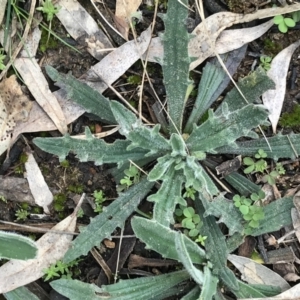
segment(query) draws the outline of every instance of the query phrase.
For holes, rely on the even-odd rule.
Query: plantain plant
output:
[[[90,299],[143,299],[162,299],[177,294],[186,295],[181,299],[223,299],[221,291],[227,290],[242,298],[271,296],[281,292],[277,287],[246,284],[238,280],[233,272],[226,266],[227,256],[241,244],[245,235],[245,222],[240,212],[231,200],[226,199],[223,192],[206,171],[217,167],[213,159],[216,155],[231,154],[254,155],[258,149],[263,149],[269,158],[276,160],[282,157],[295,158],[300,150],[300,134],[276,135],[270,138],[260,137],[255,130],[260,125],[268,125],[268,112],[259,101],[260,94],[275,86],[261,67],[238,82],[239,90],[235,88],[228,93],[222,102],[214,111],[210,108],[220,92],[220,88],[228,79],[220,66],[215,63],[207,63],[203,70],[196,100],[191,111],[186,106],[193,82],[189,78],[189,67],[191,59],[188,54],[188,43],[191,36],[186,32],[185,22],[187,15],[187,0],[169,1],[167,14],[162,16],[165,26],[165,32],[162,37],[164,49],[164,57],[161,61],[166,91],[167,109],[164,115],[159,118],[162,122],[153,126],[146,125],[131,111],[118,101],[109,100],[88,86],[69,75],[60,74],[51,67],[47,67],[47,72],[50,77],[64,86],[69,97],[84,107],[87,111],[100,117],[103,122],[120,126],[119,133],[125,137],[110,143],[93,137],[89,129],[85,129],[86,139],[78,140],[68,135],[58,138],[35,138],[34,143],[43,150],[56,155],[63,161],[70,151],[75,152],[80,161],[93,161],[98,165],[115,163],[120,170],[128,169],[132,162],[148,172],[110,204],[82,231],[64,257],[65,262],[72,261],[81,255],[85,255],[91,248],[105,238],[109,238],[112,232],[123,225],[144,198],[153,202],[153,216],[151,220],[136,216],[132,218],[131,223],[136,236],[150,248],[165,257],[182,262],[182,270],[160,276],[125,280],[109,286],[98,287],[77,281],[61,279],[53,282],[52,286],[62,294],[73,299],[80,299],[89,292]],[[174,213],[177,205],[188,205],[182,195],[184,190],[195,189],[195,208],[203,223],[200,234],[206,237],[205,248],[200,246],[183,234],[172,229],[174,222]],[[254,236],[279,229],[283,226],[291,224],[290,210],[293,205],[292,197],[281,199],[263,207],[264,218],[250,233]],[[234,172],[224,177],[239,195],[246,197],[253,193],[259,193],[260,188],[241,174]],[[223,222],[228,228],[229,237],[226,239],[217,222]]]

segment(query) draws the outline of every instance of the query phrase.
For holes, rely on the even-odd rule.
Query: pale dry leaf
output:
[[[51,92],[49,88],[48,83],[43,74],[42,71],[36,61],[30,58],[24,58],[20,57],[15,60],[14,64],[34,98],[48,115],[56,126],[59,131],[63,134],[68,132],[66,120],[62,110],[55,96]]]
[[[86,75],[88,80],[84,82],[101,93],[107,89],[107,85],[103,82],[110,84],[114,82],[127,71],[130,66],[136,62],[147,49],[151,38],[151,28],[146,29],[138,39],[138,44],[134,41],[130,41],[124,44],[111,53],[90,69]],[[56,129],[56,127],[52,121],[36,103],[34,102],[32,110],[26,123],[20,124],[18,123],[13,134],[13,143],[21,133],[30,132],[50,131]],[[66,118],[67,125],[71,123],[77,119],[81,115],[86,111],[83,108],[68,98],[66,92],[62,89],[61,89],[53,93],[57,99]]]
[[[7,0],[0,0],[0,23],[1,25],[4,17],[6,4],[7,2]]]
[[[11,260],[0,267],[0,294],[8,292],[21,286],[23,286],[38,279],[44,275],[43,270],[47,268],[58,260],[62,259],[64,255],[70,246],[73,237],[71,233],[75,231],[77,216],[77,212],[84,198],[83,196],[73,214],[69,216],[52,228],[52,230],[64,232],[60,233],[49,232],[43,235],[36,243],[38,250],[37,258],[25,261],[17,260]]]
[[[252,260],[248,258],[240,256],[234,255],[228,255],[228,260],[241,272],[243,280],[251,284],[261,284],[279,286],[283,292],[290,288],[289,284],[279,275],[273,271],[260,264],[259,264]]]
[[[80,4],[78,1],[61,0],[56,3],[61,7],[56,16],[60,21],[66,29],[71,36],[76,40],[80,42],[82,41],[87,47],[87,51],[93,56],[100,61],[107,53],[107,52],[98,51],[108,48],[113,48],[112,44],[107,37],[99,27],[97,23]]]
[[[300,240],[300,216],[298,210],[294,208],[292,208],[291,211],[291,215],[293,223],[293,227],[295,231],[295,234],[299,242]]]
[[[300,44],[300,40],[299,40],[283,50],[276,55],[273,59],[271,63],[271,68],[267,73],[269,78],[273,80],[276,86],[274,90],[269,90],[262,95],[263,102],[265,106],[269,111],[269,119],[271,123],[273,131],[275,134],[281,112],[285,96],[286,88],[286,79],[291,58],[294,52]]]
[[[26,177],[30,188],[31,193],[34,198],[36,204],[39,206],[43,207],[44,211],[46,214],[50,214],[50,212],[48,206],[52,203],[53,199],[53,195],[44,179],[44,178],[40,169],[32,153],[28,152],[26,152],[28,158],[25,164],[26,173]]]
[[[295,282],[299,280],[300,278],[297,274],[293,273],[289,273],[285,275],[284,278],[286,280],[290,282]]]
[[[0,84],[0,156],[9,147],[12,133],[16,125],[17,120],[22,122],[28,119],[29,113],[32,107],[32,103],[25,94],[24,95],[19,84],[18,83],[15,75],[10,77],[3,80]]]
[[[116,26],[119,32],[122,33],[123,37],[127,40],[128,40],[128,35],[130,27],[131,18],[134,13],[136,12],[142,1],[140,0],[118,0],[116,1],[116,5],[115,16]]]

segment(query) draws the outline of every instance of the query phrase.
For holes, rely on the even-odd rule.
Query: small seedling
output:
[[[60,193],[54,196],[53,207],[56,212],[60,212],[64,211],[65,207],[65,203],[67,199],[66,195],[62,193]]]
[[[253,229],[258,227],[259,225],[259,221],[263,219],[264,219],[264,213],[262,207],[257,205],[259,201],[265,197],[264,191],[260,191],[257,195],[256,193],[251,194],[250,198],[246,198],[245,196],[235,195],[233,198],[234,203],[235,207],[237,207],[242,215],[244,220],[247,221],[247,222],[244,228],[244,232],[246,235],[250,235]]]
[[[64,160],[60,162],[60,164],[63,168],[67,168],[71,165],[70,164],[68,160]]]
[[[93,195],[95,199],[95,205],[94,212],[96,212],[101,213],[103,210],[103,202],[107,200],[102,190],[99,191],[95,190],[93,194]]]
[[[138,75],[130,75],[132,76],[128,76],[127,81],[129,83],[135,85],[137,85],[141,83],[141,77]]]
[[[84,216],[84,212],[82,208],[80,208],[77,213],[77,218],[82,218]]]
[[[271,66],[272,57],[268,56],[260,56],[260,64],[264,69],[265,70],[267,71],[270,70]]]
[[[244,165],[248,166],[244,171],[245,174],[248,174],[254,172],[263,172],[265,171],[267,167],[267,162],[262,158],[266,158],[267,156],[267,154],[261,149],[255,154],[255,158],[260,160],[258,160],[256,161],[250,157],[244,157],[243,161]]]
[[[289,28],[295,27],[296,23],[292,18],[281,16],[283,15],[278,15],[273,18],[273,20],[274,24],[278,25],[278,28],[280,32],[285,33],[287,32]]]
[[[6,66],[5,67],[4,60],[6,56],[6,55],[3,54],[4,49],[0,48],[0,70],[4,70]]]
[[[0,197],[0,201],[2,201],[6,203],[7,203],[7,199],[2,195]]]
[[[61,277],[67,279],[71,279],[73,273],[71,270],[72,267],[77,266],[80,260],[78,259],[73,261],[72,261],[69,263],[64,263],[61,261],[60,260],[56,262],[56,264],[49,265],[51,266],[43,271],[45,274],[44,282],[55,278],[56,277]]]
[[[189,236],[193,238],[199,235],[200,229],[202,224],[199,215],[195,213],[195,211],[193,207],[185,207],[180,205],[180,208],[175,209],[175,215],[179,217],[182,217],[181,223],[183,228],[188,229],[183,232],[185,233]]]
[[[58,13],[61,7],[59,6],[54,6],[51,0],[44,0],[46,1],[42,1],[42,6],[35,9],[39,11],[40,11],[45,14],[46,14],[48,23],[49,21],[49,27],[48,36],[46,44],[48,44],[49,40],[52,23],[52,22],[54,15]]]
[[[207,236],[205,236],[199,235],[195,241],[197,243],[199,243],[203,246],[205,246],[205,241],[207,238]]]
[[[263,180],[264,182],[268,182],[270,185],[274,185],[276,182],[277,177],[279,177],[281,175],[285,174],[285,170],[282,165],[281,163],[276,163],[276,165],[275,170],[274,170],[267,174],[263,176]]]
[[[124,170],[124,172],[126,176],[120,180],[121,185],[117,188],[118,192],[123,191],[121,190],[127,189],[132,185],[138,183],[140,178],[140,172],[136,166],[132,165],[129,168],[129,169]]]
[[[195,199],[196,190],[192,187],[186,187],[186,190],[184,194],[183,195],[184,198],[191,198],[192,200],[196,200]]]
[[[15,214],[15,215],[17,218],[17,220],[21,220],[25,221],[27,218],[29,214],[29,212],[27,210],[23,209],[18,209]]]

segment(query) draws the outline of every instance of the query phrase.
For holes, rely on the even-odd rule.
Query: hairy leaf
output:
[[[36,145],[43,150],[58,156],[60,160],[64,160],[70,151],[75,153],[80,161],[95,161],[96,166],[106,163],[118,163],[119,165],[132,159],[133,161],[144,158],[147,152],[143,149],[139,148],[130,151],[125,149],[130,145],[130,141],[122,140],[118,140],[111,144],[106,143],[104,140],[95,138],[91,135],[90,130],[86,126],[86,139],[79,139],[73,138],[68,135],[60,138],[36,138],[33,140]]]
[[[177,204],[186,205],[186,201],[182,197],[182,187],[184,180],[184,178],[181,172],[176,171],[172,167],[166,174],[162,184],[158,191],[154,194],[153,194],[148,197],[148,201],[155,201],[153,212],[153,218],[161,224],[167,226],[174,223],[173,215]]]
[[[163,257],[173,259],[179,261],[178,254],[175,247],[175,239],[180,233],[170,229],[169,227],[161,225],[156,221],[152,220],[148,220],[144,218],[138,217],[134,217],[131,222],[133,230],[138,238],[145,243],[147,247],[161,254]],[[183,238],[186,248],[193,263],[198,264],[202,264],[206,262],[206,256],[205,251],[189,238],[185,236]]]
[[[293,197],[285,197],[287,198],[282,198],[272,202],[263,208],[264,214],[265,215],[264,219],[260,220],[259,226],[258,228],[254,228],[251,234],[253,236],[258,236],[266,233],[278,231],[280,229],[285,226],[288,226],[292,224],[291,210],[294,206]]]
[[[259,67],[253,72],[249,75],[239,81],[238,86],[241,91],[246,99],[247,103],[240,93],[236,88],[232,89],[226,96],[219,108],[216,111],[216,115],[222,115],[222,110],[224,105],[227,105],[229,111],[235,111],[240,109],[247,104],[256,102],[260,103],[259,97],[266,91],[270,89],[275,88],[275,84],[267,75],[263,68]]]
[[[272,137],[267,138],[267,142],[265,138],[240,142],[238,142],[235,144],[226,146],[216,149],[216,153],[237,154],[254,156],[258,149],[262,149],[267,155],[267,157],[276,160],[280,158],[289,158],[293,159],[297,158],[300,152],[300,134],[290,133],[292,134],[286,135],[278,134]]]
[[[167,14],[162,17],[165,25],[165,32],[162,36],[164,51],[163,63],[162,65],[168,105],[168,111],[170,119],[170,126],[171,132],[182,132],[182,123],[186,94],[188,87],[191,83],[188,78],[190,61],[188,50],[189,35],[186,29],[185,22],[188,15],[187,0],[179,1],[170,1],[168,4],[168,9]]]
[[[237,210],[232,201],[230,201],[221,195],[219,195],[219,196],[212,201],[211,201],[207,207],[205,205],[206,211],[205,209],[204,217],[206,217],[210,215],[212,215],[219,218],[218,224],[219,223],[223,223],[228,227],[229,231],[229,235],[233,235],[235,232],[242,233],[243,231],[243,219],[241,213]]]
[[[35,300],[39,300],[40,298],[38,297],[30,291],[29,290],[27,287],[23,286],[18,288],[17,288],[12,291],[8,292],[3,294],[7,300],[21,300],[26,299]]]
[[[184,235],[180,233],[175,236],[175,244],[178,256],[179,259],[185,268],[194,280],[197,283],[201,286],[203,285],[204,279],[204,275],[203,271],[201,271],[194,266],[187,250],[185,246],[184,237],[183,239]]]
[[[216,294],[217,290],[218,278],[213,275],[212,274],[210,269],[206,266],[204,268],[204,280],[202,289],[200,297],[200,299],[205,299],[209,300],[214,298],[212,297]]]
[[[233,272],[226,266],[228,251],[225,239],[225,237],[221,231],[214,217],[210,216],[204,217],[205,210],[198,198],[195,202],[196,206],[196,210],[200,217],[204,225],[201,228],[201,234],[208,237],[205,242],[205,247],[207,252],[207,256],[213,265],[213,274],[215,275],[232,291],[238,290],[239,288],[237,280]],[[204,196],[199,193],[200,199],[205,202]]]
[[[52,80],[63,84],[63,88],[68,92],[68,97],[81,106],[88,112],[97,115],[104,122],[111,124],[116,124],[116,121],[114,117],[110,108],[110,101],[101,94],[86,84],[78,80],[70,74],[62,74],[58,73],[55,69],[50,66],[45,67],[47,73]]]
[[[118,227],[122,227],[127,218],[129,217],[139,204],[142,199],[146,196],[154,184],[144,179],[135,185],[129,188],[126,192],[122,194],[108,206],[104,209],[102,213],[92,219],[90,223],[72,243],[72,247],[67,252],[64,258],[64,262],[69,262],[75,259],[81,255],[86,255],[91,248],[96,245],[104,239],[110,237],[110,234]]]
[[[235,111],[231,111],[224,105],[224,109],[221,115],[217,116],[210,111],[208,120],[198,127],[194,127],[193,131],[186,142],[190,151],[206,151],[214,153],[214,150],[219,147],[233,143],[240,137],[245,136],[255,137],[255,133],[250,130],[256,127],[267,119],[268,114],[264,107],[260,105],[249,104]]]
[[[15,259],[26,260],[35,258],[38,250],[36,245],[32,239],[26,237],[18,234],[8,232],[0,231],[0,259],[4,258],[7,259]]]

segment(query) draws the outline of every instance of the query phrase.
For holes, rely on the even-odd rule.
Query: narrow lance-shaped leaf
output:
[[[209,114],[209,119],[197,128],[196,126],[186,142],[188,147],[191,151],[208,151],[213,152],[216,148],[233,143],[234,141],[243,136],[247,136],[256,137],[257,135],[253,132],[251,130],[266,121],[268,114],[264,107],[260,105],[250,104],[242,108],[233,112],[228,110],[225,106],[221,116],[217,116],[211,111]]]
[[[64,160],[70,151],[75,153],[80,161],[95,161],[96,166],[106,163],[118,163],[119,165],[130,160],[136,160],[144,158],[147,152],[141,148],[137,148],[126,152],[126,148],[130,145],[130,141],[122,140],[118,140],[111,144],[106,143],[104,140],[95,138],[91,135],[90,130],[86,126],[86,139],[77,139],[73,138],[68,135],[60,138],[35,138],[34,143],[43,150],[58,156],[60,160]]]
[[[184,181],[184,177],[181,172],[174,170],[174,167],[171,167],[169,171],[165,175],[162,183],[158,191],[147,198],[149,199],[147,200],[155,202],[153,212],[153,218],[161,224],[167,226],[174,223],[173,215],[177,204],[186,205],[186,201],[182,197],[182,186]]]
[[[26,260],[35,258],[37,253],[37,247],[33,240],[31,239],[26,237],[18,234],[0,231],[0,260],[1,258],[10,259],[15,259]]]
[[[217,277],[213,275],[209,267],[205,265],[204,270],[204,279],[203,286],[201,291],[200,300],[209,300],[214,298],[212,297],[216,294],[217,290],[217,285],[219,281]]]
[[[233,291],[239,289],[238,283],[236,278],[233,272],[226,266],[228,251],[226,244],[225,237],[221,231],[214,217],[210,216],[204,217],[205,211],[201,201],[206,202],[208,201],[199,193],[200,199],[196,199],[195,203],[196,205],[196,210],[200,217],[203,223],[201,230],[202,235],[207,237],[205,242],[205,246],[207,253],[208,258],[211,262],[213,266],[213,274],[219,277],[227,287]]]
[[[138,147],[149,150],[149,155],[170,150],[171,148],[167,140],[159,133],[160,125],[157,125],[152,128],[149,128],[142,124],[141,121],[136,118],[136,116],[121,104],[112,100],[111,105],[114,115],[121,127],[120,133],[125,135],[132,142],[128,148],[128,151]]]
[[[261,139],[238,142],[235,144],[222,147],[216,149],[216,153],[237,154],[254,156],[258,149],[262,149],[267,155],[267,157],[276,160],[280,158],[289,158],[293,159],[297,158],[300,152],[300,134],[290,133],[292,134],[286,135],[278,134],[275,136],[267,138],[261,138]]]
[[[173,259],[179,261],[178,253],[175,247],[175,238],[180,233],[173,230],[166,226],[164,226],[153,220],[148,220],[144,218],[138,217],[134,217],[131,222],[133,230],[138,238],[145,243],[147,247],[161,254],[163,257]],[[206,256],[205,251],[189,238],[185,236],[183,237],[186,248],[193,263],[198,264],[202,264],[206,262]]]
[[[129,217],[139,204],[142,199],[146,196],[154,184],[146,179],[144,179],[130,188],[124,193],[122,194],[108,206],[104,210],[101,214],[92,219],[90,224],[85,228],[83,230],[77,238],[73,241],[72,246],[67,252],[64,258],[64,262],[69,262],[75,259],[81,255],[86,255],[91,248],[96,245],[104,239],[110,237],[110,234],[118,227],[122,227],[127,218]]]
[[[110,101],[101,94],[86,84],[78,80],[70,74],[62,74],[58,73],[55,69],[50,66],[45,67],[47,73],[51,79],[58,82],[63,84],[63,88],[68,92],[68,97],[81,106],[88,112],[96,115],[103,121],[110,124],[116,124],[116,121],[112,113],[110,106]]]
[[[170,1],[168,4],[168,9],[167,14],[162,17],[165,25],[165,33],[162,35],[164,50],[163,64],[162,65],[168,105],[168,110],[169,116],[172,121],[170,121],[170,128],[172,132],[182,131],[182,123],[186,94],[188,87],[192,82],[188,79],[190,60],[188,50],[189,35],[186,29],[185,22],[188,15],[187,0],[180,1]]]

